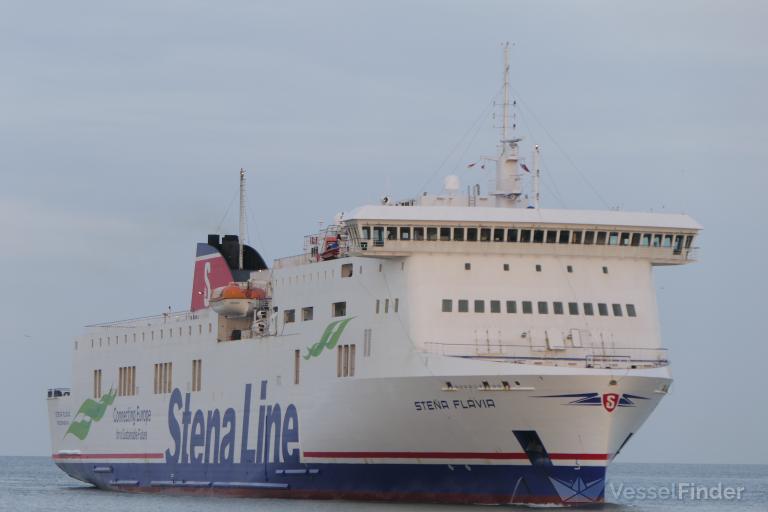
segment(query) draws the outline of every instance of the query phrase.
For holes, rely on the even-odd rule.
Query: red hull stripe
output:
[[[311,458],[336,458],[340,459],[351,458],[355,459],[366,458],[391,459],[482,459],[505,460],[527,460],[528,456],[524,453],[482,452],[332,452],[304,451],[303,456]],[[554,453],[548,456],[553,460],[608,460],[610,456],[606,454]]]
[[[98,454],[94,453],[78,454],[62,453],[64,454],[53,454],[53,460],[66,459],[160,459],[164,458],[164,453],[102,453]]]

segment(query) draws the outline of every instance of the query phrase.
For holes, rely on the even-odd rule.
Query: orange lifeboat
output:
[[[228,317],[242,317],[248,314],[252,308],[252,304],[247,295],[246,291],[242,290],[235,282],[228,285],[214,290],[210,301],[210,305],[213,310],[218,313]]]

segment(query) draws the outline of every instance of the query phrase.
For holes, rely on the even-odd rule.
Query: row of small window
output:
[[[153,390],[154,394],[161,394],[170,393],[173,388],[173,362],[154,363],[154,385]],[[118,367],[118,387],[117,392],[118,396],[133,396],[137,394],[138,388],[136,384],[136,366]],[[196,359],[192,361],[192,392],[202,391],[202,359]],[[93,396],[96,400],[102,397],[102,369],[97,369],[93,371]]]
[[[163,340],[167,332],[167,338],[173,338],[176,331],[179,338],[183,335],[184,331],[182,326],[177,328],[160,329],[157,331],[159,339]],[[147,335],[146,331],[139,333],[132,333],[132,341],[135,343],[140,336],[141,341],[146,341]],[[118,335],[106,337],[106,342],[109,347],[113,342],[117,345],[120,341],[121,336]],[[122,340],[125,345],[128,342],[129,334],[122,334]],[[155,330],[149,332],[149,339],[153,341],[155,338]],[[193,328],[190,324],[187,329],[187,335],[192,336]],[[203,334],[203,325],[198,323],[198,334]],[[99,347],[103,347],[104,338],[100,337],[98,340]],[[96,340],[97,339],[91,338],[91,348],[95,348]],[[212,324],[208,323],[208,333],[212,333]]]
[[[392,299],[392,308],[394,313],[399,313],[399,298]],[[390,298],[385,298],[384,301],[383,313],[388,314],[390,310]],[[375,307],[375,313],[378,314],[381,312],[381,300],[376,298]]]
[[[628,246],[673,248],[676,253],[681,252],[683,247],[690,248],[693,240],[693,235],[609,231],[573,230],[556,229],[552,230],[535,229],[463,227],[406,227],[384,226],[361,226],[361,240],[373,240],[374,245],[382,245],[385,240],[418,241],[464,241],[537,243]]]
[[[346,302],[346,301],[333,303],[331,312],[333,317],[337,317],[346,316]],[[284,323],[292,323],[296,322],[296,309],[285,309],[283,312],[283,319]],[[313,320],[314,314],[314,308],[310,306],[301,308],[301,317],[302,321],[309,321]]]
[[[585,316],[595,316],[595,308],[593,303],[564,302],[556,301],[551,303],[551,311],[556,315],[564,315],[567,308],[568,315],[577,316],[581,310]],[[634,304],[617,304],[597,303],[597,312],[599,316],[609,316],[622,317],[625,313],[629,317],[637,317],[637,312]],[[546,301],[520,301],[522,314],[534,314],[534,303],[538,314],[550,314],[550,303]],[[504,303],[506,313],[514,314],[518,312],[518,303],[514,300],[501,301],[497,300],[489,300],[489,313],[502,313],[502,303]],[[470,300],[460,298],[457,302],[457,312],[466,314],[470,309]],[[474,313],[486,313],[486,300],[473,300]],[[453,299],[442,299],[442,312],[453,312],[454,303]]]

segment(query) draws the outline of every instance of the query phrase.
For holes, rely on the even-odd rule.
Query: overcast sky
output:
[[[488,106],[501,85],[501,41],[513,41],[512,81],[519,107],[518,124],[527,146],[542,144],[545,176],[543,206],[687,212],[704,225],[699,264],[655,270],[665,346],[670,347],[676,381],[671,393],[621,455],[621,461],[768,463],[768,409],[763,387],[768,341],[765,330],[768,128],[768,3],[756,1],[619,2],[405,1],[380,2],[0,2],[0,376],[0,409],[8,419],[0,423],[0,454],[50,454],[45,401],[46,387],[69,385],[72,339],[89,323],[151,314],[188,307],[195,243],[214,230],[236,231],[236,204],[225,214],[236,192],[238,168],[249,169],[249,238],[268,260],[300,252],[304,234],[336,214],[388,194],[401,198],[439,189],[445,173],[459,173],[464,184],[486,181],[481,171],[465,165],[495,151],[497,134]]]

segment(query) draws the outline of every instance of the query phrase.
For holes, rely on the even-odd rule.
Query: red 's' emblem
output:
[[[619,402],[619,395],[615,393],[606,393],[602,395],[602,404],[606,411],[611,412],[616,408]]]

